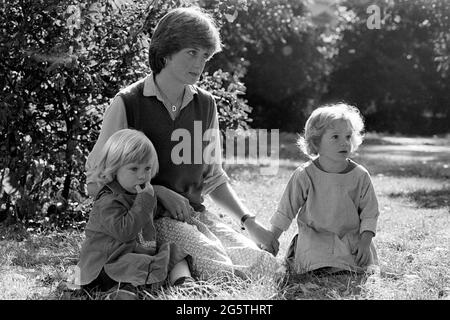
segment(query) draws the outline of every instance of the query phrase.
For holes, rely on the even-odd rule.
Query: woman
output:
[[[118,93],[105,113],[99,138],[89,156],[86,164],[88,188],[91,195],[95,195],[99,187],[91,182],[90,176],[96,165],[99,152],[107,139],[115,132],[124,128],[131,127],[144,132],[154,144],[160,161],[160,171],[153,181],[158,203],[159,216],[166,216],[154,222],[159,235],[158,242],[176,242],[194,257],[194,274],[204,278],[211,276],[219,270],[243,272],[247,275],[274,272],[277,266],[276,259],[262,248],[272,253],[277,252],[279,244],[270,232],[262,227],[238,198],[228,182],[228,178],[221,166],[217,110],[213,96],[195,85],[202,73],[206,62],[216,53],[221,51],[220,36],[212,18],[197,7],[174,9],[164,16],[157,25],[149,49],[149,60],[152,73]],[[206,193],[248,231],[253,242],[220,221],[217,215],[206,210],[202,203]],[[204,152],[212,144],[218,152]],[[180,153],[180,144],[185,148]]]

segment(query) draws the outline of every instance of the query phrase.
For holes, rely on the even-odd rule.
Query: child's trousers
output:
[[[221,276],[233,273],[242,277],[247,278],[274,277],[280,266],[276,258],[271,254],[258,248],[254,242],[242,234],[237,232],[225,223],[214,213],[206,210],[202,212],[195,212],[188,222],[182,222],[166,217],[155,220],[155,224],[158,244],[166,242],[170,242],[175,243],[188,254],[192,256],[193,266],[192,274],[202,279],[207,279],[214,276]]]

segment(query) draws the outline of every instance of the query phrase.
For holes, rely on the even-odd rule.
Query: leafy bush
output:
[[[328,93],[323,100],[345,100],[355,104],[362,110],[367,119],[368,130],[409,134],[434,134],[448,132],[450,117],[448,105],[450,104],[450,82],[448,78],[448,68],[450,41],[450,2],[443,0],[416,0],[372,1],[370,5],[377,5],[380,10],[380,29],[369,29],[367,25],[367,3],[355,0],[341,2],[345,9],[341,11],[340,40],[336,43],[338,52],[333,62],[334,70],[330,77]]]
[[[234,23],[224,24],[221,30],[225,45],[223,54],[213,61],[223,67],[227,71],[232,70],[238,65],[246,71],[243,80],[247,88],[245,97],[252,108],[251,116],[253,120],[252,125],[256,128],[275,128],[285,131],[297,131],[304,119],[306,113],[324,90],[326,75],[330,66],[326,59],[329,49],[320,36],[323,31],[321,27],[312,23],[308,15],[308,9],[303,1],[291,0],[247,0],[247,10],[238,11],[232,16]]]
[[[2,205],[0,215],[9,216],[11,222],[42,225],[48,222],[56,226],[68,227],[68,221],[83,222],[89,207],[86,197],[84,166],[87,156],[96,140],[101,124],[102,115],[110,100],[119,89],[143,77],[149,70],[147,62],[148,44],[152,31],[160,17],[171,8],[193,3],[197,1],[99,0],[82,1],[74,0],[13,0],[0,3],[0,54],[3,58],[0,62],[0,169]],[[222,126],[245,126],[249,109],[237,90],[246,91],[240,80],[241,74],[216,71],[213,75],[205,75],[201,83],[219,98],[218,104]],[[209,8],[213,14],[222,19],[221,9],[230,10],[241,8],[238,1],[219,1]]]
[[[207,72],[204,73],[199,84],[201,86],[214,95],[218,110],[219,126],[222,133],[224,133],[227,128],[236,130],[240,128],[244,129],[248,129],[248,122],[252,122],[248,115],[248,113],[252,110],[240,96],[245,94],[246,88],[244,84],[239,80],[242,75],[236,72],[233,75],[228,72],[225,72],[220,69],[216,71],[211,75]]]

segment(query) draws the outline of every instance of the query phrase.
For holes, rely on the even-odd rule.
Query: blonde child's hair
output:
[[[117,172],[121,166],[131,163],[136,163],[140,164],[148,161],[151,165],[151,177],[153,178],[159,170],[159,165],[156,151],[152,143],[145,134],[137,130],[131,129],[123,129],[116,132],[108,139],[101,152],[101,157],[99,162],[95,169],[93,177],[95,182],[99,184],[106,184],[115,179]]]
[[[297,144],[302,151],[311,158],[318,155],[320,141],[325,131],[332,126],[332,123],[337,120],[344,120],[348,122],[352,128],[351,147],[351,152],[356,151],[363,141],[364,133],[364,123],[363,118],[360,112],[356,107],[343,103],[337,103],[323,106],[314,110],[309,117],[305,125],[303,136],[299,137]]]

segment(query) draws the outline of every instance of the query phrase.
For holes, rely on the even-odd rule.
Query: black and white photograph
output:
[[[282,312],[296,313],[305,301],[342,301],[349,312],[349,301],[450,301],[450,0],[0,0],[0,304],[4,301],[52,301],[145,300],[168,316],[204,318],[219,317],[280,317]],[[361,314],[383,306],[367,304]]]

